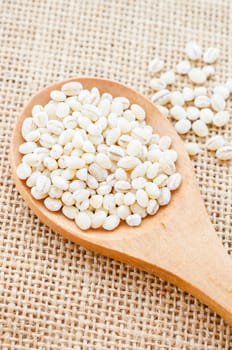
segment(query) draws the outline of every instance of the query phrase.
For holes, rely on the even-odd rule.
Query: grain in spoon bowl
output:
[[[30,189],[31,196],[38,201],[43,201],[45,207],[52,212],[62,211],[63,215],[69,219],[74,221],[81,230],[96,229],[101,227],[106,230],[113,230],[123,221],[130,226],[138,226],[146,216],[155,215],[161,206],[169,204],[173,191],[179,187],[181,182],[181,174],[176,170],[177,153],[171,146],[172,140],[170,136],[155,133],[150,125],[145,122],[146,112],[140,105],[124,96],[112,96],[108,91],[100,92],[97,86],[86,89],[77,81],[72,81],[63,84],[57,89],[49,91],[44,103],[31,105],[31,115],[25,118],[19,131],[24,139],[18,150],[22,155],[16,170],[16,174]]]

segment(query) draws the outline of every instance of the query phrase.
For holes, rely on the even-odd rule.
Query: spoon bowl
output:
[[[182,288],[195,296],[223,317],[232,324],[232,260],[225,251],[211,224],[198,188],[193,168],[182,141],[171,124],[147,98],[134,90],[120,83],[105,79],[95,78],[72,78],[54,84],[45,88],[35,95],[24,108],[16,123],[13,133],[10,154],[12,172],[16,187],[28,205],[41,220],[55,231],[67,238],[91,250],[127,263],[159,276],[164,279]],[[155,216],[149,216],[142,220],[142,224],[138,227],[134,228],[122,223],[114,231],[108,232],[102,229],[83,231],[79,229],[73,221],[68,219],[60,212],[56,213],[48,211],[42,201],[38,201],[32,197],[30,190],[23,181],[16,176],[16,169],[20,162],[22,157],[18,150],[20,144],[24,142],[21,132],[23,120],[31,115],[32,107],[36,104],[45,105],[50,99],[50,91],[59,90],[63,84],[72,81],[79,81],[87,90],[97,86],[101,94],[107,91],[115,97],[124,96],[128,98],[131,103],[136,103],[142,106],[146,112],[146,122],[153,127],[154,132],[162,135],[169,135],[172,139],[172,148],[178,152],[178,159],[176,163],[177,169],[182,175],[183,181],[179,189],[173,193],[170,204],[160,209]]]

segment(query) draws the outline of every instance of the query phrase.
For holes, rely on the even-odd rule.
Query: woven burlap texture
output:
[[[232,330],[222,319],[190,295],[156,277],[121,263],[90,252],[53,232],[39,221],[24,202],[13,184],[8,157],[12,127],[23,106],[34,92],[50,83],[72,76],[96,76],[116,79],[148,94],[148,62],[157,53],[163,57],[168,68],[184,56],[183,49],[188,40],[195,39],[205,48],[209,46],[220,47],[222,57],[216,66],[217,73],[214,80],[223,82],[232,75],[232,2],[228,0],[91,0],[1,0],[0,5],[0,67],[1,71],[0,100],[1,105],[0,158],[0,349],[81,350],[129,350],[178,349],[194,350],[232,349]],[[203,150],[193,162],[203,198],[214,226],[228,253],[232,253],[231,210],[231,192],[232,184],[231,169],[228,164],[221,165],[214,157]],[[232,124],[223,130],[226,139],[231,139]]]

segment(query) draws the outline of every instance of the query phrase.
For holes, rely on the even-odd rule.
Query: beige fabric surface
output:
[[[221,58],[216,66],[217,72],[215,81],[223,81],[232,76],[232,4],[231,0],[51,0],[0,0],[0,81],[0,123],[0,340],[0,350],[50,349],[101,350],[109,349],[132,350],[173,349],[232,350],[232,329],[219,317],[190,295],[154,276],[113,260],[95,254],[63,238],[41,223],[24,202],[13,184],[8,158],[10,139],[13,125],[23,106],[32,94],[46,85],[67,77],[88,75],[115,79],[130,85],[147,94],[149,77],[147,66],[150,59],[157,53],[165,59],[166,67],[171,67],[172,63],[183,57],[184,44],[190,39],[196,39],[204,47],[215,46],[221,49]],[[232,254],[231,209],[231,191],[232,185],[231,166],[219,164],[213,156],[203,151],[193,162],[202,195],[214,226],[228,253]],[[227,138],[232,138],[232,123],[223,130]]]

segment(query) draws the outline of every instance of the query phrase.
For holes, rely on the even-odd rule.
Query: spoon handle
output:
[[[214,232],[211,231],[205,238],[205,245],[202,244],[202,249],[199,253],[199,261],[200,265],[196,272],[200,276],[196,276],[195,279],[199,279],[199,284],[197,281],[197,287],[195,294],[193,285],[193,293],[201,300],[224,318],[228,323],[232,324],[232,258],[227,253],[219,239]]]
[[[189,266],[187,260],[183,261],[183,269],[179,269],[178,276],[181,280],[173,282],[192,294],[213,310],[224,318],[228,323],[232,324],[232,260],[222,245],[215,233],[211,231],[209,234],[205,235],[204,240],[201,241],[201,246],[197,251],[194,249],[190,250],[189,261]]]
[[[141,251],[145,252],[142,260],[133,259],[130,263],[135,265],[140,268],[155,274],[168,281],[180,287],[196,297],[225,319],[228,323],[232,324],[232,258],[228,255],[221,242],[217,236],[211,224],[207,223],[205,230],[200,224],[202,231],[194,235],[191,229],[185,234],[179,230],[179,235],[174,228],[172,229],[168,228],[166,238],[164,232],[159,237],[152,246],[152,237],[149,233],[146,241],[151,243],[146,248],[142,246],[142,242],[138,243],[138,249],[140,249],[140,259],[141,257]]]
[[[215,232],[213,227],[208,218],[204,215],[204,222],[196,220],[194,225],[190,226],[186,223],[180,225],[178,221],[172,220],[174,224],[165,226],[163,222],[155,233],[153,227],[133,237],[133,243],[127,240],[119,241],[112,241],[104,242],[105,247],[101,246],[94,246],[94,250],[100,253],[114,258],[156,275],[174,284],[193,295],[222,317],[230,324],[232,324],[232,259],[227,253]]]

